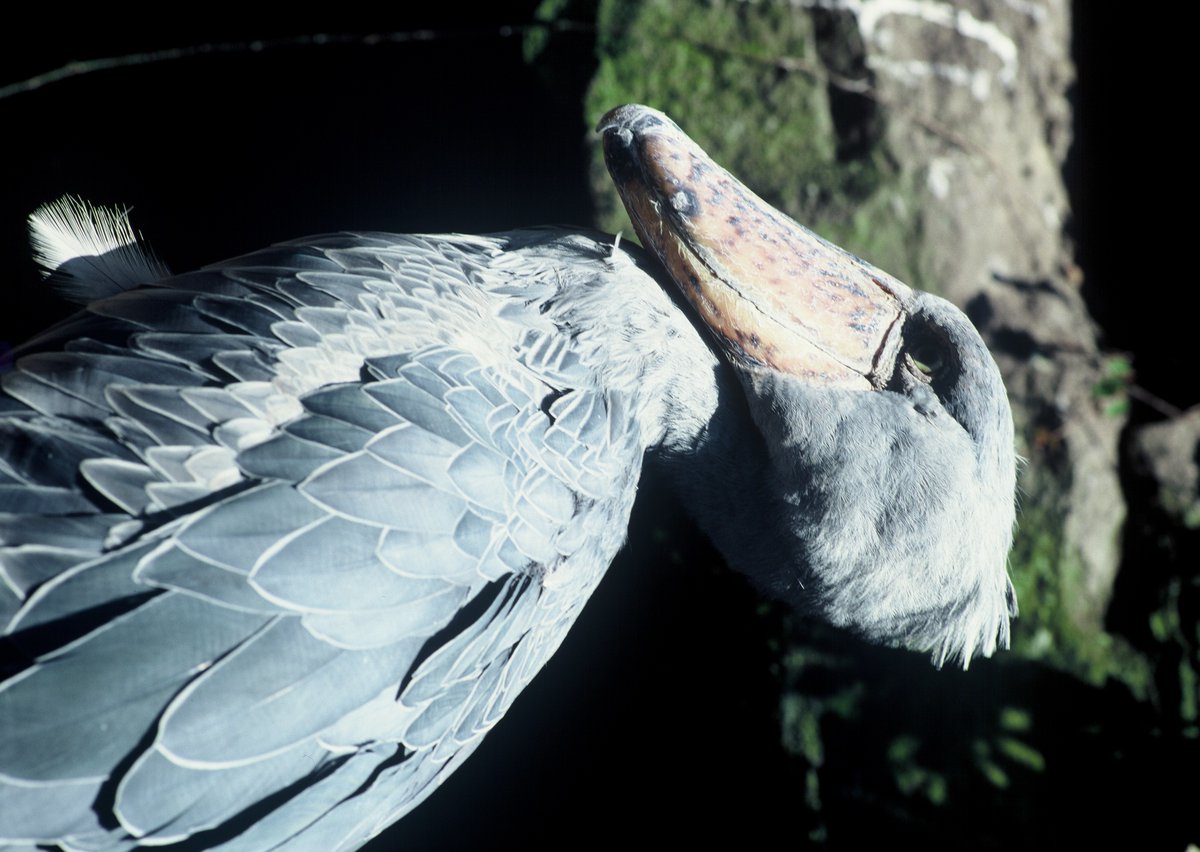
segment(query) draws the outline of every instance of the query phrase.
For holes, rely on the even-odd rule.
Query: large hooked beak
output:
[[[904,284],[819,237],[770,206],[712,160],[664,114],[642,105],[625,105],[608,112],[598,124],[607,164],[643,245],[654,251],[707,325],[736,360],[747,366],[764,366],[813,382],[865,390],[885,387],[893,373],[912,291]]]

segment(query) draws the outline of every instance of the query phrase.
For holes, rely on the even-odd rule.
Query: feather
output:
[[[83,304],[166,277],[170,272],[142,242],[129,223],[128,211],[94,206],[76,197],[64,196],[58,200],[39,207],[28,219],[35,260],[43,268],[51,283],[66,300]]]
[[[265,622],[264,617],[214,607],[183,595],[166,594],[111,620],[66,647],[40,659],[36,665],[0,686],[0,727],[7,733],[0,741],[0,775],[31,781],[52,781],[102,776],[143,738],[149,726],[171,699],[195,674],[239,644]],[[139,647],[149,643],[157,647],[159,652],[133,668],[123,664]],[[60,688],[69,682],[76,695],[88,697],[86,701],[65,701]],[[188,642],[171,641],[181,632],[188,636]]]

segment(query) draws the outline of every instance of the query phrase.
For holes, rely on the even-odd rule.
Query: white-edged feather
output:
[[[169,276],[169,270],[144,243],[129,223],[128,210],[93,205],[78,197],[64,196],[57,200],[41,206],[29,216],[30,237],[35,259],[59,294],[73,302],[84,304]]]

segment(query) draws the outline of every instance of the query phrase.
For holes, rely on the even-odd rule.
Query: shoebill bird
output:
[[[557,648],[622,544],[644,460],[669,481],[728,561],[769,595],[872,639],[963,662],[1005,645],[1016,600],[1005,570],[1015,509],[1012,414],[996,366],[968,319],[943,299],[916,291],[793,223],[716,165],[661,112],[626,105],[600,121],[606,159],[647,252],[600,233],[543,228],[480,236],[348,233],[297,240],[173,278],[137,245],[123,218],[65,200],[32,216],[35,244],[59,289],[83,309],[17,349],[0,398],[0,598],[6,678],[0,688],[0,839],[92,850],[187,842],[188,848],[352,850],[412,809],[466,758]]]

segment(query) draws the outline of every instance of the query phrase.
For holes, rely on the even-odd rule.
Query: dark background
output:
[[[0,130],[7,152],[0,167],[0,293],[0,353],[66,312],[45,291],[28,256],[23,218],[38,205],[69,191],[98,203],[132,205],[134,223],[173,270],[183,271],[285,239],[339,229],[484,232],[533,224],[590,222],[587,138],[596,116],[582,116],[582,94],[595,61],[589,33],[568,36],[551,70],[523,62],[520,35],[502,35],[500,24],[529,22],[535,3],[497,3],[472,15],[400,12],[374,19],[252,23],[75,21],[72,26],[11,27],[4,40],[0,85],[30,78],[74,60],[129,55],[171,47],[232,44],[258,38],[277,45],[98,71],[0,99]],[[773,609],[763,618],[755,595],[723,570],[665,494],[643,491],[630,537],[637,545],[619,559],[558,654],[474,756],[435,795],[371,848],[500,849],[714,843],[736,836],[745,848],[802,844],[803,768],[779,746],[778,682],[768,641],[781,616]],[[1115,61],[1114,44],[1135,41],[1139,21],[1113,17],[1082,0],[1076,4],[1077,142],[1068,165],[1080,261],[1090,273],[1085,292],[1115,347],[1152,351],[1138,379],[1164,397],[1186,405],[1170,347],[1147,348],[1148,340],[1185,336],[1184,314],[1145,297],[1149,279],[1170,264],[1172,231],[1148,189],[1167,182],[1168,162],[1144,156],[1161,116],[1145,102],[1118,92],[1139,87],[1137,63]],[[424,27],[431,36],[396,44],[294,44],[312,33],[416,32]],[[828,756],[853,766],[852,753]]]
[[[257,37],[284,41],[278,46],[99,71],[0,100],[0,123],[10,144],[1,172],[0,239],[5,295],[0,311],[0,339],[15,344],[68,311],[43,286],[29,257],[24,218],[35,206],[71,192],[97,203],[132,206],[133,223],[174,271],[183,271],[285,239],[340,229],[486,232],[533,224],[589,224],[588,141],[594,117],[582,116],[582,92],[594,65],[591,34],[571,38],[579,61],[548,75],[524,63],[520,35],[501,36],[498,24],[528,20],[534,3],[497,4],[484,15],[405,15],[346,32],[435,30],[429,39],[389,45],[286,46],[289,38],[333,29],[292,22],[286,29],[178,24],[154,33],[59,37],[8,54],[1,84],[56,68],[73,59],[126,55],[178,45],[221,44]],[[560,651],[476,754],[435,795],[371,848],[478,849],[569,848],[592,843],[693,842],[711,838],[713,832],[755,832],[788,824],[788,797],[800,783],[777,783],[790,767],[778,744],[777,697],[756,597],[686,528],[670,496],[645,494],[633,536],[643,546],[621,557]]]

